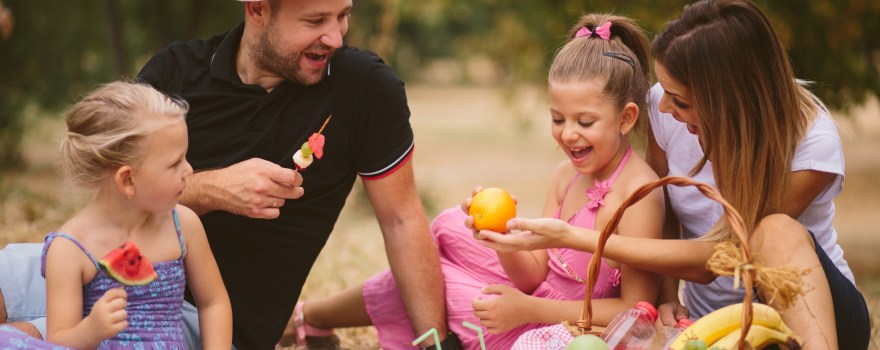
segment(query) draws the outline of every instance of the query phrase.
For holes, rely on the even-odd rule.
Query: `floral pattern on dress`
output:
[[[594,186],[586,189],[586,194],[590,200],[587,204],[587,208],[590,210],[596,210],[604,204],[604,199],[607,193],[611,191],[611,181],[607,180],[600,181],[595,179]]]

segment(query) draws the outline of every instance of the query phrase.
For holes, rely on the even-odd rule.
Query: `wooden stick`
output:
[[[332,116],[332,114],[328,116],[328,117],[325,121],[322,126],[317,133],[318,134],[320,135],[330,120]]]

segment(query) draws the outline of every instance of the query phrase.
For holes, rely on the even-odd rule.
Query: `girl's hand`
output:
[[[481,231],[476,230],[473,225],[474,223],[474,218],[468,213],[470,213],[469,209],[475,195],[485,188],[481,186],[477,186],[472,189],[472,194],[463,201],[460,206],[462,211],[468,215],[465,221],[464,225],[471,230],[473,235],[475,239],[480,240],[484,238],[481,234]],[[515,195],[511,195],[515,203],[518,203],[518,199]],[[490,230],[485,232],[491,232]]]
[[[96,302],[91,311],[84,321],[88,321],[93,334],[103,340],[114,336],[125,329],[128,325],[126,308],[127,304],[127,292],[121,287],[117,287],[109,290]]]
[[[480,324],[486,327],[491,334],[498,334],[512,329],[529,322],[527,311],[531,309],[527,304],[530,297],[517,289],[506,285],[491,285],[483,288],[482,293],[486,295],[491,295],[488,298],[484,296],[477,296],[472,302],[474,313],[480,320]]]
[[[479,231],[480,243],[487,247],[500,252],[527,251],[550,248],[571,248],[565,239],[572,237],[571,225],[559,219],[547,218],[530,219],[514,218],[508,222],[508,228],[514,233],[502,234],[490,231]]]

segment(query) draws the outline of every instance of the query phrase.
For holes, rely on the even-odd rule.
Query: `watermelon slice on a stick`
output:
[[[325,121],[317,133],[313,133],[308,139],[294,155],[293,160],[297,170],[301,171],[307,168],[314,160],[313,156],[320,160],[323,156],[323,149],[325,142],[325,136],[321,134],[332,116],[331,114]]]
[[[128,286],[145,285],[155,280],[158,276],[151,263],[140,252],[137,246],[131,242],[124,242],[123,244],[112,250],[98,261],[99,263],[106,272],[115,280],[124,285]]]

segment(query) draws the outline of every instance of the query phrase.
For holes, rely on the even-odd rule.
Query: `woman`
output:
[[[651,92],[648,160],[660,176],[673,175],[688,176],[715,186],[744,218],[756,264],[767,266],[793,265],[807,272],[803,281],[809,286],[806,295],[783,314],[784,319],[805,341],[807,348],[866,349],[870,336],[870,323],[864,299],[856,288],[831,224],[834,213],[833,198],[840,192],[843,178],[843,154],[835,126],[823,104],[795,80],[789,60],[768,18],[748,0],[705,0],[686,6],[680,17],[668,23],[651,45],[659,84]],[[616,236],[608,240],[604,256],[625,264],[685,280],[684,301],[687,309],[678,305],[676,283],[667,283],[664,323],[671,324],[692,312],[695,318],[742,299],[742,290],[733,291],[730,278],[718,278],[704,266],[717,242],[731,238],[719,206],[692,188],[668,187],[670,219],[666,227],[681,227],[683,231],[671,233],[690,240],[655,240]],[[531,249],[552,245],[594,251],[598,233],[579,229],[549,219],[525,220],[513,220],[510,226],[533,234],[502,236],[484,231],[485,245],[499,249]],[[758,290],[759,299],[769,300]]]

